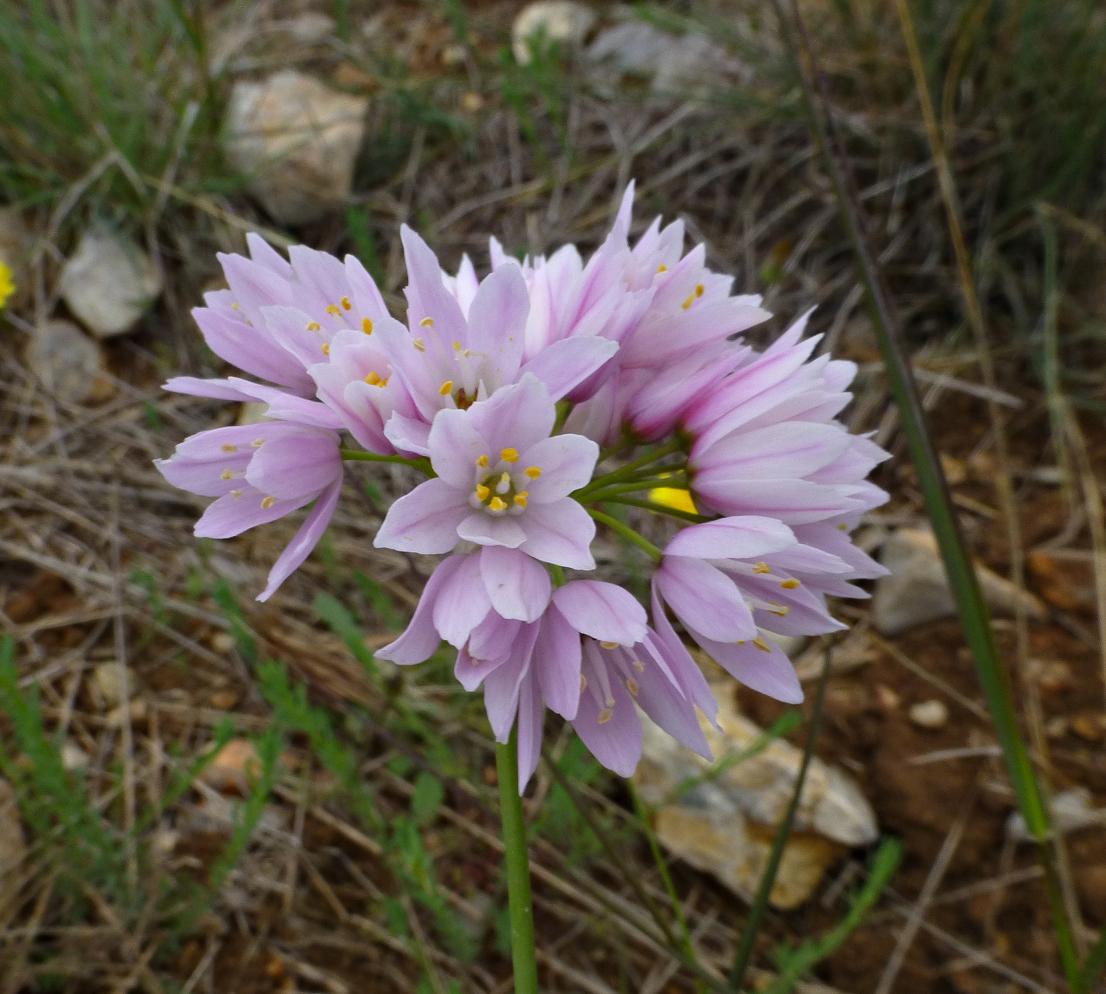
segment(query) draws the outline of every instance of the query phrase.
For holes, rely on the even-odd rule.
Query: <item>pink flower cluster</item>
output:
[[[445,641],[457,650],[455,676],[469,691],[482,687],[493,733],[504,742],[517,722],[521,791],[537,764],[546,708],[567,719],[602,764],[625,776],[634,770],[642,750],[641,712],[688,747],[709,756],[698,714],[714,720],[717,704],[671,619],[730,674],[758,691],[792,703],[803,697],[793,667],[770,635],[817,635],[843,628],[827,611],[827,597],[865,597],[855,582],[883,573],[849,538],[861,516],[886,498],[866,477],[887,454],[838,420],[856,367],[813,353],[818,338],[803,339],[806,315],[763,352],[741,342],[740,334],[769,317],[756,296],[732,294],[732,278],[708,270],[702,244],[685,253],[683,224],[654,222],[636,241],[630,241],[631,189],[602,245],[586,261],[571,244],[549,256],[517,261],[491,241],[491,272],[481,279],[467,256],[456,274],[445,273],[427,244],[406,226],[401,232],[408,270],[406,322],[395,319],[361,263],[294,246],[287,260],[254,235],[248,239],[251,257],[220,256],[229,289],[209,294],[194,314],[210,349],[254,379],[172,379],[166,388],[203,397],[267,403],[269,422],[200,432],[157,465],[169,482],[213,500],[196,525],[196,535],[225,539],[310,505],[305,521],[270,572],[263,601],[305,560],[331,521],[350,460],[407,462],[428,478],[392,504],[376,534],[376,547],[446,557],[430,576],[408,629],[377,655],[403,665],[425,661]],[[656,561],[649,612],[623,587],[594,578],[596,523],[644,549]],[[653,513],[669,528],[663,549],[635,530],[633,522]]]

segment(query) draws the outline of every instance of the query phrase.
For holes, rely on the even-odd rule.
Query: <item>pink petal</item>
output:
[[[789,525],[805,524],[862,510],[863,506],[860,500],[842,494],[837,487],[794,479],[776,480],[750,480],[740,476],[730,476],[721,472],[703,471],[696,474],[693,483],[693,491],[697,499],[701,497],[705,504],[723,513],[735,515],[758,514],[774,516]]]
[[[570,721],[576,717],[580,696],[580,679],[582,656],[580,635],[565,619],[558,609],[546,611],[533,652],[533,670],[539,683],[544,703],[553,711]]]
[[[545,568],[531,557],[517,550],[498,546],[485,546],[480,553],[481,573],[484,587],[496,612],[505,618],[529,622],[537,621],[550,603],[551,580]]]
[[[529,297],[525,281],[518,266],[506,266],[492,272],[480,285],[468,313],[468,347],[485,357],[485,368],[489,382],[497,384],[513,382],[518,372],[523,351],[526,320],[529,309]]]
[[[457,570],[453,572],[438,593],[432,614],[435,627],[445,641],[458,648],[464,645],[472,632],[484,619],[490,610],[491,604],[482,584],[480,574],[480,556],[470,555],[465,557]]]
[[[618,350],[618,344],[606,338],[591,335],[563,339],[547,346],[521,368],[521,374],[533,374],[546,385],[553,400],[558,401],[604,366]]]
[[[709,450],[709,466],[728,475],[758,480],[801,479],[807,477],[833,461],[852,446],[853,438],[842,426],[813,424],[808,422],[787,422],[747,432],[739,432],[722,440]]]
[[[196,308],[191,312],[200,327],[206,343],[216,355],[245,372],[294,389],[299,393],[310,393],[310,381],[297,359],[275,343],[262,327],[247,325],[244,321],[231,318],[209,308]]]
[[[429,658],[439,646],[441,638],[432,621],[433,608],[443,587],[447,585],[451,577],[462,565],[466,557],[462,555],[455,555],[444,560],[436,568],[427,581],[413,616],[407,628],[397,639],[375,652],[376,657],[392,661],[403,666],[421,662]]]
[[[466,411],[446,408],[438,413],[431,427],[428,440],[431,461],[436,473],[452,485],[461,489],[471,491],[475,485],[477,460],[488,452],[485,442]],[[492,457],[498,460],[498,453]]]
[[[611,680],[614,706],[602,709],[590,690],[581,694],[578,713],[572,725],[585,745],[602,765],[623,777],[630,777],[636,768],[642,752],[642,733],[640,720],[632,699],[620,680]],[[585,675],[589,674],[589,667],[585,664]],[[600,724],[600,715],[608,719]],[[589,684],[594,679],[589,676]],[[601,662],[592,665],[605,665]]]
[[[521,454],[522,462],[527,466],[537,466],[542,474],[529,485],[530,504],[547,504],[565,497],[586,484],[591,480],[599,453],[599,446],[593,441],[580,435],[562,434],[543,439]]]
[[[451,551],[458,541],[458,527],[470,512],[464,496],[442,480],[435,478],[426,481],[392,504],[374,540],[374,547],[394,549],[398,551],[433,554]]]
[[[291,500],[277,500],[266,506],[267,496],[248,486],[220,497],[209,505],[194,527],[194,536],[221,539],[233,537],[253,527],[274,521],[310,502],[313,495],[307,495]]]
[[[648,625],[645,610],[635,598],[622,588],[603,581],[577,580],[568,583],[554,592],[552,601],[572,628],[599,641],[611,642],[628,646],[638,644],[645,636]]]
[[[671,736],[708,760],[712,759],[711,750],[701,727],[693,703],[675,687],[652,659],[643,659],[644,668],[637,676],[638,687],[637,703],[654,722]]]
[[[523,521],[524,540],[520,545],[522,551],[542,561],[572,569],[589,570],[596,568],[590,549],[590,544],[595,534],[595,523],[580,504],[568,497],[550,504],[532,504],[517,520]]]
[[[385,423],[384,432],[386,437],[398,451],[425,456],[429,455],[429,438],[430,424],[424,420],[403,415],[395,411]]]
[[[650,651],[658,658],[686,697],[701,710],[706,717],[717,727],[718,704],[702,672],[669,621],[655,584],[651,588],[651,613],[654,635],[646,640]]]
[[[537,624],[527,626],[521,631],[513,646],[510,658],[486,677],[484,684],[485,694],[485,706],[495,739],[499,742],[506,742],[518,710],[520,687],[530,669],[532,652],[538,629]]]
[[[457,536],[483,546],[504,546],[513,550],[522,545],[526,539],[527,534],[519,523],[520,517],[495,517],[484,511],[477,511],[470,513],[466,503],[465,509],[466,515],[457,527]]]
[[[518,713],[518,792],[522,795],[535,770],[540,757],[543,728],[543,707],[536,681],[531,670],[522,681],[519,688]]]
[[[340,474],[319,496],[300,529],[282,553],[270,571],[265,589],[256,599],[260,601],[267,601],[290,574],[299,568],[313,550],[325,531],[335,511],[342,487],[342,480]]]
[[[171,378],[163,384],[163,390],[182,394],[207,398],[241,402],[248,402],[253,400],[252,392],[247,392],[227,379],[208,379],[180,376]]]
[[[263,493],[284,499],[293,499],[306,495],[313,496],[342,476],[342,461],[337,445],[337,438],[333,433],[310,432],[297,432],[293,430],[266,442],[256,450],[246,472],[246,481]]]
[[[467,411],[478,431],[483,436],[490,454],[498,453],[505,448],[514,448],[522,452],[549,436],[554,426],[556,415],[555,406],[545,385],[534,376],[528,374],[518,383],[498,389],[489,399],[472,405]]]
[[[794,534],[787,526],[772,518],[751,515],[724,518],[720,520],[691,526],[683,529],[669,542],[664,551],[666,555],[693,557],[708,559],[759,559],[770,553],[776,553],[796,544]]]
[[[756,626],[744,598],[733,580],[706,561],[681,557],[666,557],[655,575],[655,582],[661,595],[677,616],[689,630],[720,641],[730,641],[753,638],[756,634]]]
[[[467,345],[467,327],[458,303],[443,282],[443,273],[437,258],[424,240],[405,224],[400,230],[405,256],[409,282],[405,292],[408,300],[408,323],[415,330],[425,318],[430,318],[434,323],[426,337],[433,342],[451,343],[455,340]]]
[[[741,645],[715,642],[706,638],[695,637],[700,646],[728,672],[751,689],[786,703],[797,704],[803,701],[803,691],[791,662],[779,647],[769,642],[763,642],[769,649],[765,651],[748,642]]]

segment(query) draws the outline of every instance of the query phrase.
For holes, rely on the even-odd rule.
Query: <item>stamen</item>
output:
[[[585,692],[588,686],[588,682],[586,678],[582,672],[580,675],[580,691],[581,693]]]
[[[514,504],[525,509],[528,503],[528,492],[520,491],[513,497]]]
[[[264,442],[264,438],[256,438],[250,443],[252,448],[258,448],[262,446]]]
[[[348,311],[352,309],[352,304],[350,298],[347,296],[343,296],[340,300],[341,305],[344,310]]]
[[[375,386],[382,387],[387,385],[388,379],[381,377],[376,371],[372,371],[364,377],[364,382],[370,385]]]
[[[372,335],[374,328],[374,322],[369,318],[365,316],[362,320],[362,330],[365,335]]]
[[[423,318],[420,322],[420,326],[426,328],[430,328],[434,326],[434,319],[428,316]]]
[[[611,650],[619,647],[619,643],[611,641],[600,641],[600,646],[605,649]]]
[[[634,658],[631,662],[631,664],[635,670],[639,673],[643,673],[645,670],[645,664],[639,659]]]
[[[491,494],[490,488],[482,484],[476,484],[475,491],[476,495],[481,502],[484,502]]]
[[[481,454],[476,461],[477,466],[481,468],[488,468],[490,460],[487,454]]]
[[[613,716],[613,708],[608,707],[600,711],[597,717],[597,724],[604,725],[612,720]]]
[[[780,617],[786,617],[789,613],[791,609],[789,606],[781,605],[778,607],[769,608],[767,612]]]
[[[453,341],[452,346],[453,350],[459,352],[461,351],[463,347],[461,342],[457,341]]]
[[[780,587],[784,589],[791,590],[800,587],[801,583],[798,579],[790,578],[781,582]]]
[[[237,499],[242,496],[243,491],[239,489],[232,489],[229,493],[233,498]]]
[[[657,269],[657,274],[661,274],[668,271],[667,264],[661,263]]]
[[[450,394],[453,388],[453,380],[444,380],[439,389],[439,394],[442,396],[446,396]]]
[[[316,332],[321,330],[321,323],[314,321],[310,321],[306,326],[306,330]]]
[[[537,479],[542,475],[542,471],[540,467],[536,466],[530,466],[525,469],[525,474],[531,479]]]
[[[640,689],[638,682],[632,678],[626,678],[626,684],[627,688],[632,697],[636,698],[638,696]]]
[[[262,499],[261,503],[261,507],[266,510],[271,508],[276,502],[275,497],[271,496],[267,496]]]
[[[839,531],[847,532],[849,531],[849,527],[846,523],[842,522],[843,523],[839,523],[837,527]]]
[[[321,347],[321,351],[325,356],[329,356],[331,351],[329,343],[323,343]]]
[[[695,295],[691,294],[685,299],[681,305],[682,309],[687,310],[691,307],[695,299]]]
[[[770,653],[771,649],[767,642],[762,637],[758,637],[751,641],[753,645],[758,649],[766,653]]]
[[[341,316],[341,310],[336,304],[327,305],[325,309],[326,313],[330,314],[334,316]]]
[[[494,495],[488,503],[489,509],[495,512],[501,512],[507,508],[506,502],[502,500],[502,498]]]
[[[760,561],[754,565],[753,570],[754,574],[771,574],[771,568],[766,562]]]
[[[696,285],[694,293],[696,298],[702,297],[705,291],[705,286],[701,283]]]
[[[518,461],[519,455],[517,449],[511,447],[501,449],[501,459],[509,463],[514,463]]]
[[[413,345],[415,349],[421,352],[426,352],[426,347],[424,341],[420,338],[415,338],[413,341]]]
[[[234,478],[235,474],[233,470],[228,468],[222,471],[220,475],[222,480],[229,480]]]
[[[233,444],[224,444],[220,447],[222,451],[228,453],[234,453],[238,451],[238,446]]]

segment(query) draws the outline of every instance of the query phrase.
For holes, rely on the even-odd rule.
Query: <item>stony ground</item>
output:
[[[781,40],[751,5],[706,4],[638,19],[608,7],[571,4],[521,18],[563,39],[555,57],[510,38],[522,8],[507,4],[207,6],[206,68],[218,91],[218,128],[203,136],[203,114],[157,90],[169,135],[190,135],[147,171],[107,158],[75,173],[58,199],[0,208],[0,255],[17,282],[0,341],[0,626],[14,638],[16,666],[0,672],[0,992],[509,992],[492,757],[479,704],[456,689],[445,656],[412,673],[374,662],[372,652],[406,622],[428,564],[372,549],[371,539],[401,470],[372,470],[353,479],[325,545],[267,606],[251,597],[291,530],[278,525],[224,544],[192,539],[197,503],[165,485],[150,463],[191,431],[257,415],[161,393],[167,375],[217,372],[186,312],[217,278],[214,250],[240,250],[245,230],[361,255],[398,306],[403,279],[396,227],[417,224],[451,264],[467,250],[481,266],[492,231],[509,247],[594,246],[627,179],[638,178],[640,225],[657,213],[682,217],[713,258],[784,318],[813,302],[828,345],[862,367],[850,420],[895,453],[878,478],[894,497],[869,523],[863,542],[897,570],[869,602],[840,608],[851,629],[835,643],[815,766],[755,960],[757,989],[773,989],[804,939],[831,937],[871,872],[880,842],[902,840],[902,864],[843,945],[828,944],[797,990],[858,994],[1042,992],[1062,990],[1041,878],[942,576],[827,183],[794,105],[773,87]],[[1063,882],[1082,946],[1106,923],[1106,543],[1100,518],[1106,469],[1100,235],[1077,227],[1063,302],[1052,315],[1039,257],[1015,248],[985,285],[997,382],[988,385],[966,332],[930,161],[920,140],[895,157],[870,140],[894,111],[858,123],[853,161],[886,275],[907,317],[914,365],[962,525],[979,563],[1036,762],[1053,793]],[[682,919],[705,982],[725,976],[782,807],[793,785],[809,721],[744,691],[727,694],[727,758],[707,771],[655,744],[634,786],[604,776],[568,735],[553,735],[529,798],[543,990],[605,993],[704,990],[680,958]],[[599,549],[605,568],[631,586],[639,581],[634,556],[613,544]],[[788,646],[810,687],[822,669],[826,644]],[[983,183],[963,192],[973,234],[998,193]],[[1014,485],[1019,541],[1013,547],[997,480],[1005,472]],[[856,113],[845,79],[834,77],[842,109]],[[974,177],[979,151],[970,146],[956,164]],[[209,155],[221,164],[209,175],[188,172]],[[841,49],[827,47],[828,72],[840,72]],[[204,83],[187,62],[177,85]],[[825,5],[802,5],[815,25]]]

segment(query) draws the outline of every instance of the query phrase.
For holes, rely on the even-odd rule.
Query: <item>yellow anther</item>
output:
[[[230,306],[232,310],[236,311],[240,310],[240,304],[237,302],[232,302]]]
[[[330,356],[331,349],[329,343],[322,343],[321,350],[324,356]]]
[[[587,688],[588,683],[586,678],[581,672],[580,679],[580,690],[582,694]]]
[[[310,321],[306,326],[306,330],[316,332],[321,330],[321,323],[314,321]]]
[[[327,305],[325,309],[326,313],[330,314],[334,316],[341,316],[341,310],[336,304]]]
[[[600,646],[605,649],[615,649],[619,647],[619,643],[611,641],[601,641]]]
[[[388,381],[387,379],[382,377],[375,371],[372,371],[364,377],[364,382],[372,386],[384,387]]]
[[[462,343],[458,341],[453,341],[452,346],[453,350],[458,352],[462,351],[463,347]]]
[[[504,510],[508,507],[506,503],[500,496],[493,496],[488,503],[488,507],[493,511],[499,512]]]
[[[771,574],[771,568],[766,562],[760,561],[753,566],[753,572],[756,574]]]
[[[519,455],[517,449],[509,447],[501,450],[501,459],[509,463],[514,463],[518,461]]]
[[[271,496],[267,496],[262,499],[261,503],[261,507],[267,510],[274,506],[276,502],[275,497]]]
[[[696,298],[702,297],[705,291],[704,285],[700,283],[696,285],[694,293]]]
[[[790,607],[784,605],[783,605],[769,609],[769,613],[781,617],[786,617],[790,611]]]
[[[421,327],[425,328],[429,328],[434,326],[434,319],[430,316],[425,317],[419,322]]]
[[[341,307],[345,310],[348,311],[352,309],[352,302],[348,296],[343,296],[340,300]]]
[[[528,501],[528,494],[525,492],[519,492],[513,497],[514,504],[522,508],[526,508]]]
[[[258,448],[262,446],[264,442],[264,438],[256,438],[250,443],[252,448]]]
[[[238,451],[238,446],[233,444],[224,444],[220,447],[222,451],[228,453],[234,453]]]
[[[771,653],[771,648],[763,638],[759,637],[753,640],[752,639],[752,644],[759,650],[767,653]]]
[[[232,497],[236,499],[241,498],[243,491],[239,489],[234,489],[229,492]]]
[[[488,468],[490,460],[487,454],[481,454],[476,461],[477,466],[483,468]]]
[[[374,328],[374,323],[369,317],[363,317],[361,325],[363,333],[367,335],[372,335]]]
[[[491,493],[490,488],[482,484],[476,484],[475,491],[476,495],[481,502],[487,500]]]
[[[446,396],[450,394],[453,388],[453,380],[444,380],[439,389],[439,394],[442,396]]]
[[[661,274],[668,271],[667,264],[661,263],[657,269],[657,274]]]
[[[848,532],[849,530],[848,524],[841,522],[843,523],[839,523],[837,527],[839,531]]]
[[[426,352],[426,347],[424,341],[420,338],[415,338],[413,341],[413,345],[415,349],[421,352]]]
[[[540,477],[542,473],[541,467],[536,466],[530,466],[525,469],[525,474],[531,479],[536,479]]]
[[[639,673],[643,673],[645,670],[645,664],[639,659],[633,659],[631,664],[635,670]]]
[[[682,309],[687,310],[691,307],[695,299],[695,295],[691,294],[683,301],[681,305]]]
[[[640,689],[638,682],[633,678],[626,678],[626,686],[631,696],[636,698],[638,696]]]
[[[799,580],[792,578],[780,582],[780,585],[782,589],[792,590],[797,588],[801,585]]]
[[[220,475],[222,480],[229,480],[234,478],[234,470],[227,468],[222,471]]]
[[[604,725],[613,719],[613,708],[605,708],[600,711],[597,717],[597,724]]]

